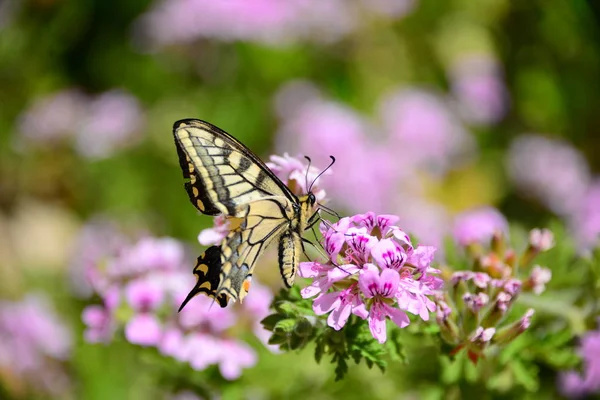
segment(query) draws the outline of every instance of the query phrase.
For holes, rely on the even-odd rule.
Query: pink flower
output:
[[[82,313],[82,320],[87,327],[84,336],[85,340],[90,343],[107,342],[112,339],[115,327],[115,322],[109,310],[104,307],[95,305],[92,305],[85,308]]]
[[[136,277],[140,275],[154,271],[158,272],[160,271],[165,272],[178,270],[184,265],[184,253],[182,244],[174,239],[168,238],[153,238],[147,237],[140,240],[134,245],[123,250],[121,254],[116,258],[109,262],[107,267],[108,275],[111,279],[123,279],[129,277]]]
[[[531,230],[529,237],[529,244],[533,247],[538,251],[546,251],[550,249],[555,246],[554,235],[550,230],[546,229],[540,229],[536,228],[536,229]]]
[[[589,168],[585,159],[581,153],[570,144],[561,140],[539,135],[527,134],[516,138],[511,145],[508,155],[508,172],[517,189],[526,196],[536,200],[557,214],[563,216],[571,215],[578,207],[587,190],[590,180]]]
[[[578,245],[582,250],[589,250],[600,246],[600,180],[596,179],[587,189],[585,194],[579,201],[573,212],[569,218],[569,223],[571,231],[573,232]]]
[[[120,90],[113,90],[101,94],[89,102],[87,111],[76,132],[76,147],[80,155],[90,158],[104,158],[113,154],[119,149],[134,144],[139,140],[143,122],[143,115],[141,107],[137,99],[132,95]]]
[[[142,110],[136,98],[130,94],[123,91],[115,90],[103,93],[94,98],[89,98],[77,90],[69,89],[43,98],[34,103],[21,117],[20,129],[22,133],[22,137],[27,145],[60,141],[68,139],[74,140],[76,149],[80,155],[89,158],[104,158],[110,156],[120,149],[137,143],[143,122]]]
[[[73,247],[69,269],[73,290],[83,297],[90,297],[93,291],[104,292],[110,284],[104,272],[105,263],[119,254],[121,250],[130,245],[130,238],[120,231],[113,222],[96,217],[84,225],[78,234]]]
[[[463,296],[463,300],[466,306],[472,311],[476,313],[489,303],[489,296],[485,293],[481,292],[475,295],[471,293],[465,293]]]
[[[306,40],[325,42],[338,40],[354,29],[358,21],[353,6],[340,0],[326,0],[309,4],[303,1],[293,0],[282,2],[274,0],[229,0],[225,2],[214,2],[207,0],[175,0],[157,2],[142,18],[138,27],[138,34],[142,35],[141,39],[149,45],[162,46],[179,43],[187,43],[203,37],[227,41],[239,40],[252,41],[274,45]]]
[[[494,234],[499,233],[507,234],[508,230],[508,223],[503,215],[499,211],[494,208],[486,207],[465,212],[455,217],[453,232],[454,239],[461,245],[464,246],[475,243],[487,244]]]
[[[146,313],[141,313],[135,315],[132,319],[128,321],[125,327],[125,336],[130,343],[146,346],[156,346],[159,342],[162,335],[162,330],[159,319],[152,314]]]
[[[306,194],[311,190],[318,202],[322,202],[326,196],[325,191],[319,187],[319,182],[321,178],[316,179],[322,171],[313,165],[308,166],[307,160],[296,157],[291,157],[286,153],[282,156],[272,155],[266,164],[292,191],[296,196],[301,196]],[[332,171],[329,169],[322,175],[330,175]]]
[[[218,215],[213,220],[213,224],[214,224],[212,228],[207,228],[201,231],[198,236],[198,241],[201,245],[205,246],[216,245],[220,245],[223,239],[226,237],[230,230],[229,225],[229,220],[223,215]]]
[[[243,343],[238,341],[227,340],[220,343],[221,354],[219,362],[219,369],[223,377],[228,380],[233,380],[240,377],[244,368],[248,368],[254,366],[258,360],[255,352],[250,347]]]
[[[331,312],[327,321],[329,326],[337,330],[342,329],[345,325],[352,312],[365,320],[368,314],[358,290],[358,285],[354,285],[340,292],[323,293],[314,300],[313,307],[315,314],[322,315]]]
[[[475,333],[471,336],[470,341],[474,343],[485,344],[489,343],[496,331],[495,328],[489,328],[485,329],[481,326],[476,329]]]
[[[414,247],[408,235],[394,224],[399,218],[392,215],[377,215],[370,212],[345,218],[332,225],[321,225],[325,250],[330,258],[328,263],[316,262],[302,263],[300,269],[302,277],[313,278],[312,284],[302,290],[302,296],[306,298],[318,295],[313,304],[313,309],[317,315],[329,314],[327,324],[337,330],[342,329],[352,314],[364,319],[368,318],[371,331],[374,337],[381,342],[386,341],[385,322],[387,316],[399,326],[404,327],[410,323],[405,311],[419,316],[424,320],[429,320],[429,313],[436,310],[435,303],[429,298],[442,286],[442,281],[436,276],[440,271],[431,267],[435,248],[428,246]]]
[[[531,274],[527,282],[527,284],[536,295],[540,294],[545,290],[545,286],[551,279],[552,275],[551,271],[547,268],[539,267],[541,266],[537,265],[532,268]]]
[[[280,130],[277,135],[277,149],[308,155],[321,165],[326,165],[330,155],[335,155],[337,161],[333,167],[338,171],[344,171],[346,179],[337,179],[328,181],[328,192],[335,198],[344,201],[344,205],[354,210],[367,209],[383,210],[389,202],[390,190],[400,169],[397,163],[397,157],[382,145],[371,140],[369,134],[377,130],[364,118],[351,109],[335,102],[322,99],[319,95],[309,91],[307,96],[303,85],[300,95],[304,97],[302,101],[292,112],[285,115]],[[294,95],[284,88],[288,93],[284,96],[288,99]],[[377,176],[377,182],[371,178]],[[316,141],[320,146],[313,146]],[[362,191],[355,191],[358,186]]]
[[[369,312],[368,320],[370,329],[372,334],[380,343],[384,343],[387,338],[385,318],[389,316],[392,321],[401,328],[409,325],[410,321],[408,317],[403,311],[394,308],[390,306],[386,299],[395,299],[398,290],[400,281],[400,275],[395,270],[389,269],[384,269],[380,275],[371,269],[365,271],[360,275],[359,282],[359,286],[362,292],[367,299],[373,299]]]
[[[213,307],[213,300],[205,296],[199,296],[178,314],[176,310],[186,296],[194,278],[190,272],[193,262],[185,257],[182,243],[170,238],[145,237],[132,244],[123,244],[119,251],[101,260],[93,260],[99,264],[93,266],[97,280],[104,284],[93,286],[104,302],[103,306],[88,306],[81,315],[86,326],[85,339],[90,342],[109,342],[117,330],[123,329],[125,337],[130,343],[142,346],[156,347],[162,354],[189,364],[193,368],[201,370],[211,365],[219,365],[225,379],[235,379],[241,374],[241,370],[256,363],[256,356],[252,350],[233,336],[230,328],[237,323],[243,323],[256,330],[258,338],[264,338],[264,334],[257,329],[260,320],[267,314],[272,295],[260,285],[244,306],[245,313],[237,315],[242,309]],[[233,360],[237,351],[240,360]],[[238,331],[244,331],[246,327],[240,327]]]
[[[80,116],[85,114],[87,105],[87,99],[84,94],[78,90],[72,89],[67,89],[38,99],[24,112],[20,118],[20,130],[23,136],[27,141],[38,142],[52,142],[70,137],[75,127],[79,125]]]
[[[564,373],[559,381],[560,389],[567,397],[576,397],[596,394],[600,392],[600,330],[588,331],[583,337],[578,351],[583,359],[583,373],[579,375],[576,371],[571,371]]]
[[[381,119],[386,130],[389,134],[391,143],[397,148],[402,149],[402,155],[410,165],[416,165],[427,170],[437,173],[446,171],[450,167],[469,159],[474,149],[473,140],[456,117],[444,99],[431,92],[419,89],[406,89],[389,94],[381,103]]]
[[[51,301],[43,295],[37,294],[30,294],[19,302],[0,301],[0,369],[10,376],[19,381],[29,389],[36,390],[46,394],[50,397],[62,398],[66,396],[70,385],[69,377],[61,364],[71,356],[72,342],[71,332],[51,306]]]
[[[451,68],[450,75],[452,82],[452,91],[457,100],[461,115],[468,121],[475,124],[486,125],[498,122],[504,116],[507,106],[507,93],[502,78],[499,65],[496,60],[487,55],[469,55],[459,59]]]

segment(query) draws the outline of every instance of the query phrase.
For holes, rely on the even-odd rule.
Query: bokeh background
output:
[[[233,134],[265,160],[271,154],[308,155],[322,169],[333,154],[338,160],[322,182],[332,207],[343,214],[373,211],[400,215],[400,226],[427,244],[441,246],[459,213],[482,206],[497,207],[511,223],[527,228],[561,223],[580,253],[593,248],[600,228],[600,26],[600,8],[595,1],[421,0],[133,0],[128,2],[89,0],[0,0],[0,335],[0,398],[195,398],[191,391],[213,381],[224,398],[334,398],[403,398],[406,394],[442,397],[445,393],[434,384],[439,370],[427,363],[393,367],[386,375],[356,366],[346,381],[334,384],[328,364],[316,366],[310,354],[272,354],[252,338],[259,361],[236,380],[221,379],[216,369],[198,371],[174,362],[164,367],[155,356],[119,337],[103,345],[85,341],[81,311],[94,301],[84,275],[86,257],[105,252],[118,235],[173,237],[191,254],[183,266],[188,274],[200,249],[195,237],[213,222],[196,214],[185,193],[171,132],[173,121],[184,118],[202,118]],[[258,277],[275,291],[279,286],[276,266],[259,270]],[[552,394],[555,376],[549,372],[544,381]],[[92,235],[99,225],[109,233]]]

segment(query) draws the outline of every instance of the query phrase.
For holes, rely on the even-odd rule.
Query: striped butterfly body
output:
[[[196,284],[182,304],[180,310],[198,293],[203,293],[215,299],[221,307],[225,307],[230,299],[242,301],[248,292],[254,268],[258,259],[268,245],[275,240],[278,244],[280,273],[286,286],[291,287],[294,281],[301,253],[303,249],[301,233],[319,216],[315,211],[316,198],[311,192],[299,198],[254,154],[245,146],[229,134],[206,122],[194,119],[185,119],[174,123],[174,137],[181,168],[185,179],[185,187],[192,204],[201,212],[208,215],[224,215],[229,223],[230,231],[219,246],[211,246],[198,260],[193,272],[197,277]]]

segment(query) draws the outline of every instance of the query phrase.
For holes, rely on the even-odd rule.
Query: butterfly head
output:
[[[316,204],[316,197],[313,192],[309,192],[307,195],[307,201],[311,208]]]

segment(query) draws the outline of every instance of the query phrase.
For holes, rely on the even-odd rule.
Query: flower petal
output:
[[[135,316],[129,321],[125,327],[125,336],[130,343],[146,346],[155,346],[159,342],[161,335],[161,328],[159,320],[154,315],[148,314],[140,314]]]
[[[362,292],[366,298],[371,298],[378,294],[379,289],[380,285],[380,279],[379,274],[371,270],[367,270],[362,273],[359,278],[359,287]]]
[[[329,293],[323,294],[316,299],[313,304],[313,308],[314,312],[318,315],[322,315],[330,311],[339,305],[341,301],[340,296],[340,292]]]

